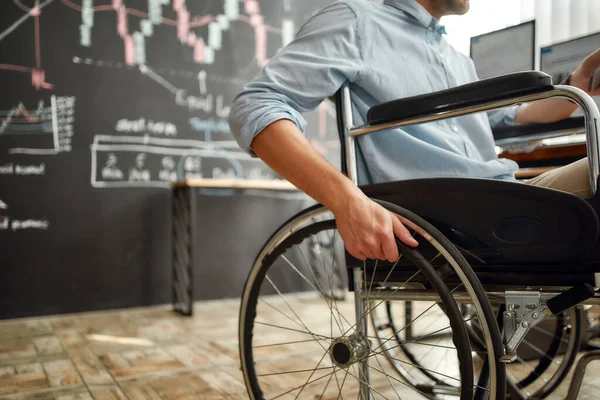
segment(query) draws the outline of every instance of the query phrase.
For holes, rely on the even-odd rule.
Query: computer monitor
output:
[[[574,71],[587,56],[600,47],[600,31],[589,35],[554,44],[546,47],[542,47],[540,51],[540,70],[552,76],[554,84],[558,84]],[[600,109],[600,95],[593,98]],[[573,115],[574,117],[582,115],[582,110],[578,109]]]
[[[477,36],[471,37],[470,50],[470,55],[474,62],[479,79],[483,79],[514,72],[534,70],[535,58],[535,20]]]
[[[553,77],[553,83],[558,84],[577,68],[584,59],[587,56],[600,47],[600,32],[554,44],[550,46],[542,47],[540,51],[540,69]]]

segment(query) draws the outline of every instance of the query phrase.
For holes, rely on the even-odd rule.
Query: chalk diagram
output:
[[[40,46],[40,17],[43,9],[56,0],[47,0],[43,2],[36,0],[34,7],[28,7],[19,1],[13,1],[18,7],[24,11],[24,14],[6,29],[0,32],[0,42],[15,30],[21,25],[29,22],[33,19],[34,38],[35,66],[30,66],[0,63],[0,70],[5,70],[30,74],[32,86],[38,89],[53,89],[53,84],[46,82],[45,71],[42,66]]]
[[[142,137],[131,135],[95,135],[92,147],[91,186],[96,187],[169,187],[174,180],[207,178],[222,179],[274,179],[275,173],[265,173],[266,168],[262,162],[240,151],[230,134],[226,119],[230,109],[225,97],[214,88],[215,84],[227,84],[239,89],[244,81],[236,77],[219,76],[213,68],[223,48],[224,34],[235,24],[247,24],[254,32],[254,58],[257,69],[267,64],[269,55],[268,42],[278,40],[277,47],[283,47],[293,39],[296,27],[293,18],[282,18],[280,26],[269,26],[261,12],[261,4],[256,0],[222,0],[222,11],[216,14],[193,15],[189,9],[195,2],[183,0],[148,0],[147,12],[132,8],[121,0],[113,0],[111,4],[99,5],[86,0],[76,3],[72,0],[59,0],[65,5],[81,14],[80,47],[93,49],[93,31],[102,29],[96,21],[97,12],[112,14],[116,22],[116,32],[110,33],[119,37],[122,45],[121,59],[109,61],[105,55],[93,53],[93,57],[74,56],[71,62],[85,66],[104,68],[126,68],[131,71],[136,71],[163,88],[176,105],[190,111],[191,115],[204,114],[208,117],[190,117],[188,121],[189,129],[201,139],[159,138],[146,134]],[[173,28],[169,30],[173,43],[178,42],[188,49],[192,62],[198,66],[196,70],[182,71],[170,70],[151,64],[148,54],[148,45],[160,28],[165,26]],[[310,139],[322,154],[339,150],[338,138],[327,138],[327,123],[335,120],[335,109],[330,103],[323,103],[313,117],[313,125],[319,133]],[[195,94],[173,82],[173,76],[194,82]],[[285,0],[283,8],[291,13],[291,3]],[[176,18],[167,18],[168,13],[175,14]]]
[[[91,185],[98,188],[119,187],[146,187],[169,188],[174,180],[209,178],[220,179],[237,179],[241,177],[249,179],[273,179],[273,176],[266,176],[260,165],[260,161],[252,158],[245,153],[236,150],[237,144],[233,143],[226,148],[202,141],[195,140],[158,138],[147,136],[131,136],[95,135],[92,147],[92,160]],[[210,165],[208,177],[205,172],[204,163]],[[131,160],[133,154],[134,162],[120,163],[120,159]]]
[[[257,72],[277,50],[291,41],[298,27],[308,15],[306,11],[299,12],[292,7],[314,11],[332,1],[326,0],[306,0],[296,4],[288,0],[223,0],[205,3],[188,0],[12,0],[11,4],[23,12],[15,21],[0,27],[0,42],[12,34],[28,35],[33,38],[29,65],[25,62],[4,63],[0,55],[0,72],[30,75],[30,89],[38,93],[37,99],[15,100],[13,104],[0,108],[0,140],[10,138],[9,154],[50,155],[72,151],[75,117],[75,97],[57,93],[61,84],[52,65],[51,74],[47,73],[49,57],[42,58],[41,43],[45,41],[39,27],[48,6],[52,6],[53,15],[65,15],[66,27],[78,44],[69,59],[51,60],[55,63],[72,63],[75,67],[138,74],[148,86],[155,85],[171,103],[188,114],[189,118],[182,120],[180,114],[170,122],[146,121],[142,130],[117,129],[114,123],[92,131],[90,182],[92,187],[152,187],[169,188],[174,180],[204,178],[227,179],[269,179],[278,178],[262,162],[242,152],[231,136],[227,123],[231,93],[237,92],[246,80]],[[323,103],[316,111],[306,116],[309,121],[309,138],[324,156],[338,153],[339,145],[335,128],[335,110],[331,103]],[[168,48],[177,47],[178,57],[162,58],[185,61],[176,70],[156,58],[157,39]],[[241,53],[251,55],[241,60],[245,72],[239,76],[226,71],[223,54]],[[231,35],[236,30],[249,40],[243,49],[231,49]],[[136,120],[153,115],[142,110],[130,118]]]
[[[4,135],[11,135],[18,139],[27,136],[35,136],[35,147],[16,147],[7,149],[9,154],[24,154],[49,155],[72,151],[71,141],[73,136],[74,108],[75,97],[68,97],[51,95],[48,107],[41,99],[36,107],[30,110],[21,102],[10,110],[0,111],[0,137]]]
[[[22,16],[0,32],[0,42],[17,30],[21,35],[23,30],[27,30],[33,34],[33,48],[25,48],[24,51],[33,53],[34,65],[22,65],[11,63],[0,63],[0,72],[6,72],[29,75],[31,86],[40,95],[37,104],[26,104],[21,100],[8,109],[0,109],[0,138],[11,136],[10,145],[8,149],[8,154],[24,154],[51,155],[71,151],[71,142],[73,134],[74,106],[74,98],[43,94],[53,89],[54,85],[46,81],[46,72],[43,66],[41,54],[41,46],[40,19],[42,15],[42,10],[56,0],[35,1],[31,7],[21,1],[15,0],[14,4],[23,11]],[[21,144],[22,143],[24,147],[12,147]]]
[[[9,220],[7,216],[3,215],[5,210],[9,207],[0,199],[0,230],[4,230],[8,229],[8,224]]]

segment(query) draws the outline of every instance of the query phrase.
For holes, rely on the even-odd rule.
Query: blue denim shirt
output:
[[[444,38],[444,28],[415,0],[386,0],[383,4],[362,0],[345,0],[326,7],[305,24],[292,42],[273,57],[254,80],[247,84],[234,101],[229,118],[231,130],[239,145],[251,153],[250,145],[254,137],[270,124],[281,119],[292,120],[303,132],[307,123],[301,113],[315,109],[325,98],[334,94],[345,82],[350,84],[354,125],[365,124],[368,108],[386,101],[446,89],[478,80],[472,60],[456,51]],[[513,179],[517,163],[497,157],[490,125],[511,124],[516,116],[517,107],[487,112],[383,131],[359,137],[357,144],[358,173],[360,184],[429,177],[471,177]]]

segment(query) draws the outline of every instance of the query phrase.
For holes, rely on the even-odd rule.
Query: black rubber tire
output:
[[[240,310],[240,331],[239,344],[242,369],[250,397],[254,399],[264,399],[256,376],[252,351],[253,322],[256,315],[256,305],[260,284],[254,284],[263,280],[272,262],[289,247],[300,242],[309,235],[325,228],[330,229],[336,228],[334,220],[313,223],[293,233],[260,259],[265,250],[271,243],[290,222],[323,207],[317,204],[293,217],[271,236],[257,257],[244,288]],[[482,286],[472,270],[460,252],[436,229],[427,222],[414,214],[390,203],[374,200],[387,209],[423,227],[459,264],[461,273],[468,283],[476,297],[487,326],[494,353],[497,357],[493,359],[495,374],[496,389],[494,399],[504,400],[506,387],[506,372],[503,365],[498,360],[503,351],[500,334],[493,312]],[[461,385],[461,400],[469,400],[473,398],[473,361],[466,362],[464,357],[471,357],[468,341],[469,337],[456,303],[448,287],[430,264],[415,250],[400,244],[401,250],[417,264],[423,273],[429,280],[447,309],[453,332],[453,340],[459,351],[461,381],[468,385]],[[465,342],[469,352],[465,352]]]

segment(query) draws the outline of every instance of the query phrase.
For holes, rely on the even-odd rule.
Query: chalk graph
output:
[[[73,97],[57,96],[51,95],[50,104],[46,105],[44,101],[40,101],[37,106],[29,111],[22,102],[7,111],[0,111],[0,137],[11,135],[18,142],[19,137],[26,137],[36,136],[35,147],[17,147],[8,149],[9,154],[51,155],[71,151],[72,145],[75,100]]]
[[[90,183],[92,187],[100,188],[121,187],[152,187],[170,189],[173,182],[177,180],[205,178],[222,179],[274,179],[274,174],[265,174],[261,161],[238,150],[235,142],[227,142],[212,143],[196,140],[157,138],[146,135],[142,137],[129,135],[118,136],[108,135],[95,135],[91,150],[91,172]]]
[[[83,0],[80,6],[71,0],[61,0],[62,4],[81,12],[80,39],[81,46],[92,47],[92,31],[95,27],[95,12],[114,12],[117,23],[117,35],[123,40],[123,55],[125,64],[131,66],[147,64],[146,51],[146,39],[152,37],[157,25],[174,26],[173,39],[191,48],[194,62],[198,64],[213,64],[217,53],[223,49],[222,36],[230,27],[233,22],[240,21],[250,25],[254,29],[255,39],[255,56],[260,67],[268,61],[267,50],[268,32],[281,34],[281,47],[292,41],[295,31],[294,20],[284,18],[280,27],[266,26],[258,0],[243,0],[243,10],[239,0],[223,0],[223,14],[213,15],[192,16],[188,9],[186,0],[148,0],[148,12],[126,7],[123,0],[112,0],[111,4],[94,6],[93,0]],[[169,6],[176,12],[177,20],[163,17],[163,8]],[[140,17],[139,30],[132,29],[128,16]],[[205,38],[194,30],[208,25],[208,33]]]
[[[75,97],[68,94],[76,92],[81,115],[78,124],[94,137],[91,146],[91,186],[96,187],[155,187],[168,188],[173,180],[198,177],[221,179],[273,179],[277,176],[261,162],[242,152],[232,138],[226,121],[234,95],[246,81],[263,67],[277,50],[291,41],[299,24],[312,12],[330,0],[300,0],[296,3],[286,0],[11,0],[12,9],[0,21],[0,43],[5,49],[24,42],[23,54],[3,51],[0,60],[0,76],[9,83],[8,98],[0,106],[0,139],[3,147],[10,154],[50,155],[72,151],[75,115]],[[340,146],[337,139],[328,136],[336,112],[324,102],[315,113],[306,116],[315,132],[308,137],[322,154],[332,159]],[[72,70],[74,75],[90,77],[86,84],[89,90],[81,90],[68,77]],[[147,84],[145,79],[129,78],[136,73],[159,85],[159,89]],[[12,73],[31,76],[31,82],[22,78],[11,82]],[[59,51],[46,39],[51,37],[62,43]],[[114,85],[115,91],[99,90],[97,85],[108,87]],[[53,36],[53,32],[64,27],[64,35]],[[143,103],[136,100],[135,93],[148,99]],[[17,93],[18,98],[11,100],[11,93]]]
[[[26,107],[22,102],[8,111],[0,111],[0,135],[15,134],[32,134],[47,133],[52,134],[52,107],[44,105],[44,101],[42,99],[34,110],[28,111]]]
[[[42,66],[41,52],[40,47],[40,19],[43,9],[55,0],[47,0],[41,3],[39,0],[36,0],[34,7],[28,7],[19,1],[13,2],[24,11],[23,15],[3,31],[0,31],[0,42],[19,27],[23,24],[28,23],[33,19],[34,45],[33,51],[35,56],[35,65],[31,66],[0,63],[0,70],[4,70],[31,74],[31,85],[36,89],[53,89],[53,84],[46,82],[46,78],[45,71]]]

